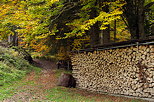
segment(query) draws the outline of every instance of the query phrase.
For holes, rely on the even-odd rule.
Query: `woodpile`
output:
[[[74,54],[71,57],[73,68],[73,75],[76,79],[77,83],[77,87],[91,91],[100,92],[105,92],[113,94],[129,95],[132,96],[143,97],[154,98],[154,45],[146,45],[142,46],[138,46],[123,48],[105,50],[99,51],[94,51],[92,54],[91,52],[85,53],[87,52]]]

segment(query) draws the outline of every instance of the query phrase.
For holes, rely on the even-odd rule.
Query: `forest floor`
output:
[[[39,73],[32,72],[27,75],[20,83],[15,83],[17,84],[16,87],[15,92],[13,95],[6,99],[1,102],[148,102],[146,101],[140,100],[122,97],[118,97],[114,96],[100,94],[87,92],[87,91],[75,88],[67,88],[56,86],[57,80],[57,74],[59,74],[63,71],[61,70],[58,71],[60,72],[57,72],[56,65],[53,61],[49,61],[34,59],[35,62],[38,67],[42,68],[41,72]]]

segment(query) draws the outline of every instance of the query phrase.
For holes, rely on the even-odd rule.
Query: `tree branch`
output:
[[[151,10],[150,8],[153,4],[154,6],[154,2],[150,2],[152,3],[148,3],[144,8],[144,11],[147,12]]]
[[[67,2],[64,6],[64,8],[62,8],[60,13],[53,19],[51,19],[51,22],[49,28],[50,29],[52,24],[55,22],[57,21],[55,20],[58,20],[64,13],[77,6],[78,6],[79,2],[78,3],[70,2],[68,4]]]
[[[124,16],[122,15],[121,14],[122,19],[128,28],[129,28],[129,25],[126,21]]]

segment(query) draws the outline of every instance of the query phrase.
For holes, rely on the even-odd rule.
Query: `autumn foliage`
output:
[[[106,39],[105,35],[109,36],[109,42],[116,42],[123,41],[131,39],[132,34],[129,29],[129,25],[128,18],[123,15],[125,10],[124,8],[129,2],[126,0],[115,0],[111,1],[103,0],[102,1],[96,0],[50,0],[2,0],[0,3],[0,40],[7,39],[8,36],[16,34],[18,38],[19,45],[32,50],[33,51],[39,52],[43,55],[51,52],[60,54],[62,48],[67,52],[67,51],[83,49],[91,46],[91,40],[96,39],[100,44],[104,44],[103,43],[102,39]],[[146,25],[150,25],[153,21],[149,17]],[[145,6],[153,2],[151,1],[145,0]],[[150,5],[150,11],[153,11],[153,9]],[[108,31],[109,33],[104,34],[105,31]],[[94,37],[90,34],[97,35]],[[95,28],[98,32],[94,32]],[[98,34],[99,38],[96,38]]]

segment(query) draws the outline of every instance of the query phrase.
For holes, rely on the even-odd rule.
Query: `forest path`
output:
[[[56,67],[56,65],[53,61],[49,61],[36,59],[34,61],[36,65],[37,66],[41,68],[43,68],[43,70],[37,75],[36,76],[35,72],[32,72],[27,75],[24,81],[25,82],[29,83],[31,82],[34,84],[19,85],[17,89],[15,90],[17,90],[16,94],[9,98],[4,100],[4,101],[1,102],[40,102],[44,101],[46,102],[51,102],[45,98],[46,94],[47,96],[46,91],[56,86],[56,78],[55,78],[53,69],[57,68]]]

